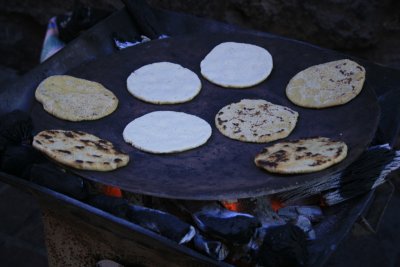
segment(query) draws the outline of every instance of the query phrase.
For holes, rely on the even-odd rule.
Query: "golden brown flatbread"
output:
[[[221,133],[226,136],[233,139],[248,142],[264,143],[287,137],[295,127],[298,117],[298,113],[290,108],[274,104],[265,100],[259,99],[244,99],[239,102],[230,104],[222,108],[217,114],[215,118],[215,122],[216,126]]]
[[[49,113],[61,119],[72,121],[94,120],[102,118],[110,114],[115,111],[118,105],[118,99],[112,92],[99,83],[65,75],[55,75],[47,78],[39,84],[38,88],[36,89],[35,96],[38,101],[43,104],[43,108]]]
[[[334,61],[310,67],[296,74],[290,81],[286,88],[286,96],[295,104],[303,107],[312,108],[323,108],[345,104],[357,96],[362,91],[366,73],[364,68],[355,62],[348,59],[344,59],[342,60]]]
[[[91,134],[79,131],[57,130],[46,130],[37,134],[33,140],[33,147],[34,147],[45,154],[52,159],[60,163],[76,169],[103,171],[109,171],[127,165],[129,161],[129,155],[115,149],[112,143]]]
[[[347,146],[344,142],[338,141],[323,137],[318,137],[314,138],[308,138],[290,141],[280,142],[266,148],[255,157],[255,164],[259,167],[273,173],[292,174],[316,172],[327,168],[343,160],[347,155]]]

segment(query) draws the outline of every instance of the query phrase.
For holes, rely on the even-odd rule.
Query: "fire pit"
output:
[[[222,179],[217,185],[203,181],[194,185],[193,178],[187,184],[182,180],[178,183],[171,182],[171,178],[184,179],[176,168],[182,157],[167,157],[165,165],[171,167],[165,172],[153,173],[141,165],[134,181],[125,172],[117,176],[113,173],[102,174],[76,171],[71,173],[80,176],[88,183],[114,185],[127,192],[133,193],[145,205],[127,206],[128,213],[115,213],[115,209],[108,210],[108,206],[93,199],[83,201],[1,172],[1,180],[34,194],[42,205],[50,265],[66,266],[91,266],[99,260],[106,258],[115,260],[125,265],[140,264],[147,266],[228,266],[232,264],[252,264],[246,254],[251,253],[251,247],[243,248],[253,240],[257,228],[270,224],[276,226],[290,222],[301,227],[308,234],[301,238],[313,240],[308,246],[309,262],[299,262],[308,266],[321,266],[372,200],[373,192],[332,207],[324,209],[322,218],[318,201],[313,200],[312,207],[304,205],[279,209],[281,202],[271,201],[270,196],[297,189],[300,185],[313,185],[342,171],[361,155],[371,141],[378,123],[377,104],[374,100],[373,88],[382,95],[388,92],[398,84],[397,72],[360,60],[370,74],[368,84],[360,103],[361,113],[373,114],[373,116],[360,116],[363,128],[354,134],[357,138],[352,139],[353,150],[349,162],[317,175],[304,175],[290,181],[269,177],[264,185],[258,175],[240,165],[235,167],[242,174],[248,174],[259,182],[250,184],[243,175],[240,180],[229,181],[229,171],[215,169]],[[122,10],[90,30],[69,46],[20,80],[14,92],[10,90],[2,94],[7,101],[2,111],[9,111],[18,108],[30,111],[33,100],[32,94],[38,82],[48,75],[65,73],[86,75],[88,79],[101,74],[103,67],[111,62],[121,63],[118,56],[101,57],[106,54],[111,54],[112,46],[109,34],[113,31],[126,31],[127,25],[133,25],[126,10]],[[220,41],[230,35],[239,40],[250,37],[256,42],[267,42],[284,50],[287,60],[300,52],[312,63],[343,56],[337,53],[258,32],[244,31],[235,27],[176,14],[156,12],[157,19],[166,27],[166,33],[174,36],[203,31],[203,35],[158,41],[154,44],[140,45],[145,48],[169,46],[176,47],[184,44],[193,38],[206,37],[211,32],[221,32],[214,39]],[[190,221],[202,234],[182,224],[180,229],[186,229],[173,236],[164,237],[153,232],[162,232],[159,228],[134,219],[138,217],[125,214],[144,214],[152,220],[164,216],[173,221],[178,218],[183,222]],[[50,127],[55,128],[66,128],[68,123],[54,119],[34,105],[32,111],[35,131]],[[226,227],[218,228],[226,222],[225,218],[235,218],[247,227],[245,232],[234,229],[225,234]],[[379,131],[393,135],[381,134],[377,143],[392,142],[397,133],[387,131],[386,125],[381,125]],[[82,130],[88,128],[100,130],[101,124],[75,125]],[[126,76],[127,69],[121,71],[116,69],[114,79]],[[197,178],[208,177],[200,169],[194,169]],[[141,51],[139,46],[126,52],[122,51],[119,55],[126,55],[133,51]],[[140,65],[147,56],[139,57],[139,52],[134,52]],[[127,118],[122,117],[115,132],[126,122]],[[134,155],[144,161],[147,156],[143,154]],[[349,127],[351,121],[342,127],[344,132]],[[152,183],[148,175],[158,178]],[[239,250],[228,257],[228,251]],[[146,112],[143,104],[140,112]],[[169,217],[172,213],[181,217]],[[141,173],[145,179],[140,181]],[[85,62],[97,58],[91,63]],[[211,119],[211,110],[207,118]],[[274,85],[279,86],[278,79]],[[317,221],[313,227],[308,227]]]
[[[230,256],[224,255],[224,247],[220,248],[214,246],[226,244],[215,240],[213,246],[208,242],[214,250],[209,254],[200,246],[206,242],[201,240],[202,236],[192,237],[192,241],[179,245],[177,240],[172,240],[155,233],[154,218],[150,221],[154,226],[146,227],[146,221],[132,223],[128,219],[115,216],[121,209],[116,208],[107,212],[108,207],[98,203],[94,203],[98,208],[41,186],[2,173],[2,179],[15,186],[31,192],[38,200],[42,209],[50,266],[92,266],[98,261],[104,259],[110,259],[127,266],[134,264],[149,266],[232,266],[231,264],[242,266],[251,266],[246,260],[246,254],[250,251],[242,251],[248,246],[228,245]],[[307,243],[308,257],[307,266],[322,266],[339,243],[362,213],[368,208],[373,199],[373,192],[366,195],[329,208],[323,208],[323,217],[314,212],[314,219],[320,222],[313,225],[314,237],[309,234]],[[152,207],[170,211],[182,215],[182,206],[185,211],[182,220],[188,216],[188,212],[195,215],[209,227],[213,227],[207,220],[207,213],[212,217],[223,218],[223,216],[212,216],[217,203],[213,201],[180,201],[168,199],[151,198],[137,195],[135,197],[143,202],[151,202]],[[253,209],[255,202],[261,199],[245,199],[238,202],[228,201],[223,202],[217,209],[221,211],[224,206],[242,211]],[[282,225],[282,218],[291,213],[283,209],[267,222],[271,224]],[[246,235],[239,231],[238,235],[233,239],[246,244]],[[254,230],[256,226],[250,221],[246,225]],[[219,226],[227,227],[222,223],[214,224],[217,232]],[[218,257],[223,257],[226,261],[217,261]],[[169,217],[161,215],[162,220]],[[239,220],[239,226],[245,222]],[[118,207],[121,202],[114,203]],[[269,210],[270,214],[274,214],[273,210]],[[201,207],[208,207],[202,211]],[[197,227],[201,224],[193,224]]]

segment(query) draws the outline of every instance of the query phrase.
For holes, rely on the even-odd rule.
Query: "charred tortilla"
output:
[[[126,165],[129,161],[129,155],[116,150],[111,142],[102,139],[98,137],[84,132],[78,131],[54,130],[47,130],[39,133],[34,137],[33,144],[34,147],[45,154],[49,157],[58,162],[73,168],[86,170],[105,171],[109,171]]]
[[[303,107],[314,108],[323,108],[345,104],[357,96],[362,91],[366,73],[364,68],[355,62],[347,59],[344,59],[313,66],[300,72],[293,77],[287,85],[286,92],[287,97],[295,104]]]
[[[316,172],[327,168],[343,160],[347,155],[347,146],[344,142],[338,141],[323,137],[319,137],[315,138],[309,138],[290,141],[280,142],[266,148],[255,157],[255,164],[259,167],[273,173],[292,174]]]
[[[277,105],[261,99],[244,99],[239,102],[230,104],[222,108],[217,114],[215,118],[215,122],[216,126],[221,133],[226,136],[233,139],[248,142],[264,143],[287,137],[295,127],[298,117],[298,113],[295,111],[283,106]]]

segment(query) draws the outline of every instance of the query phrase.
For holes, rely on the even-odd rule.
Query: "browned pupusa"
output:
[[[41,82],[35,92],[35,96],[38,101],[43,104],[43,108],[49,113],[58,118],[71,121],[75,121],[96,120],[107,116],[116,110],[118,103],[117,97],[109,90],[105,88],[102,84],[95,82],[66,75],[55,75],[47,78]]]
[[[295,104],[303,107],[312,108],[323,108],[345,104],[357,96],[361,92],[365,80],[366,72],[362,66],[353,61],[347,59],[343,59],[318,65],[312,66],[296,74],[289,82],[286,88],[286,96]]]
[[[109,171],[126,165],[129,161],[129,155],[116,150],[111,142],[102,139],[96,136],[80,131],[56,130],[46,130],[39,133],[34,137],[33,142],[34,147],[59,163],[78,169],[101,171]]]
[[[264,169],[270,172],[287,174],[306,173],[319,171],[329,167],[343,160],[347,155],[347,145],[343,142],[334,140],[324,137],[317,137],[313,138],[308,138],[277,143],[269,147],[264,148],[262,152],[256,155],[255,160],[255,164],[259,167]]]
[[[227,137],[241,141],[263,143],[268,142],[287,137],[295,127],[298,117],[298,112],[284,106],[277,105],[262,99],[243,99],[239,102],[230,104],[222,108],[217,114],[215,118],[215,123],[218,130]]]

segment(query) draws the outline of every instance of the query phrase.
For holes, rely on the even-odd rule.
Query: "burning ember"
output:
[[[103,190],[102,190],[105,195],[108,196],[118,197],[122,197],[122,192],[120,188],[112,186],[103,186]]]
[[[243,199],[239,200],[235,199],[237,200],[225,200],[221,201],[221,204],[227,209],[231,211],[242,212],[250,212],[256,208],[256,199]],[[277,212],[279,209],[284,207],[285,206],[283,202],[275,198],[267,198],[266,196],[266,200],[270,203],[269,204],[273,211]]]
[[[240,205],[239,201],[235,200],[228,200],[224,201],[221,201],[221,204],[227,209],[231,211],[235,211],[239,212],[241,211],[240,209]]]
[[[284,206],[283,202],[282,202],[276,199],[272,198],[270,199],[271,207],[275,212],[276,212],[280,209],[284,207]]]

